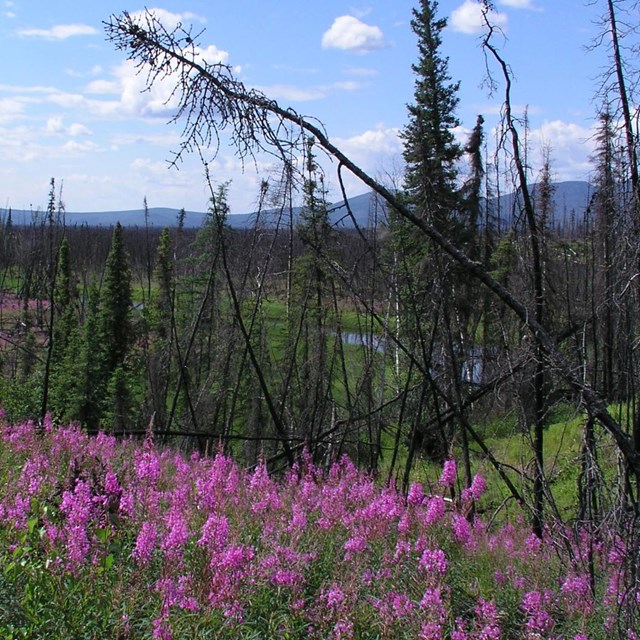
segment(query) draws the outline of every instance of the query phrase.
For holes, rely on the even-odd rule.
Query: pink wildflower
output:
[[[390,601],[392,610],[395,618],[401,618],[410,615],[415,606],[408,596],[405,594],[393,592],[389,592],[388,596]]]
[[[568,608],[573,611],[578,612],[586,616],[591,612],[593,603],[590,584],[588,576],[568,576],[562,585],[561,590],[566,599]]]
[[[331,609],[337,610],[342,608],[346,600],[346,595],[339,586],[334,584],[331,588],[322,594],[321,597],[325,602],[326,606]]]
[[[181,557],[182,549],[189,537],[189,529],[187,524],[184,519],[183,515],[177,509],[170,511],[167,518],[169,529],[167,534],[161,545],[162,549],[166,553],[169,558],[178,559]]]
[[[421,483],[415,482],[410,485],[410,487],[407,496],[407,501],[409,504],[416,505],[421,503],[424,497],[424,493],[423,488]]]
[[[421,627],[421,629],[418,636],[419,640],[440,640],[443,638],[442,631],[442,625],[437,623],[428,622],[424,622]]]
[[[477,636],[479,640],[500,640],[501,635],[499,621],[498,611],[494,601],[486,601],[480,598],[475,608],[476,618],[476,624],[479,628],[479,632]]]
[[[487,487],[486,482],[483,476],[476,474],[473,479],[470,487],[464,490],[462,495],[463,501],[478,501],[485,492]]]
[[[157,542],[157,528],[155,523],[144,521],[136,540],[136,544],[131,556],[142,564],[146,564],[150,558],[152,553],[156,546]]]
[[[348,640],[352,638],[354,633],[353,624],[351,621],[339,621],[334,625],[333,632],[331,638],[338,640]]]
[[[211,514],[201,529],[201,536],[198,542],[199,545],[218,550],[222,548],[226,545],[229,528],[229,524],[227,518],[223,515]]]
[[[537,555],[541,549],[542,545],[542,540],[536,535],[532,533],[527,538],[524,544],[525,548],[525,552],[529,555]]]
[[[104,484],[105,492],[108,495],[118,496],[122,491],[116,475],[113,471],[109,470],[105,476],[105,480]]]
[[[304,577],[300,572],[288,569],[277,569],[272,575],[270,579],[271,583],[276,586],[292,587],[304,583]]]
[[[457,477],[457,467],[455,459],[448,459],[444,464],[442,473],[439,481],[441,485],[449,488],[453,488],[455,484]]]
[[[79,524],[74,524],[66,529],[66,541],[67,555],[70,568],[74,571],[84,562],[89,552],[89,542],[86,530],[84,526]]]
[[[456,540],[465,545],[470,543],[472,537],[471,528],[466,518],[459,514],[454,514],[452,522],[453,533]]]
[[[434,524],[444,516],[446,509],[445,500],[440,496],[436,496],[429,501],[426,515],[424,518],[424,526],[430,526]]]
[[[348,556],[349,558],[354,554],[363,552],[367,547],[367,543],[365,538],[357,534],[351,538],[344,543],[343,548],[347,553],[345,557]]]
[[[445,620],[445,614],[446,608],[443,602],[442,596],[442,592],[440,588],[427,588],[419,605],[422,610],[425,619],[421,627],[418,637],[421,640],[441,640],[443,636],[443,627]]]
[[[455,628],[451,634],[451,640],[469,640],[469,637],[465,629],[464,621],[458,617],[455,622]]]
[[[436,550],[425,549],[419,561],[419,567],[428,572],[438,573],[442,575],[446,573],[448,565],[445,553],[442,549],[434,549]]]
[[[528,617],[526,625],[526,629],[531,632],[540,634],[544,636],[552,629],[555,623],[553,619],[546,608],[550,603],[551,597],[546,593],[542,593],[538,591],[526,592],[523,597],[521,607],[524,610]]]

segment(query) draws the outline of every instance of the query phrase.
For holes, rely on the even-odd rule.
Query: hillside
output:
[[[579,219],[587,207],[592,187],[587,181],[568,181],[554,184],[554,201],[555,207],[554,224],[561,226],[572,218]],[[109,227],[120,221],[124,226],[141,227],[145,226],[145,212],[142,208],[118,211],[82,212],[65,212],[65,223],[70,226],[100,226]],[[349,200],[350,209],[357,224],[363,227],[369,226],[372,217],[374,196],[368,192],[354,197]],[[148,209],[150,226],[159,228],[176,226],[179,213],[178,209],[158,207]],[[517,195],[513,193],[492,199],[492,207],[501,221],[510,220],[515,208]],[[347,211],[344,201],[330,205],[330,217],[333,225],[353,229],[354,223]],[[11,209],[13,224],[28,225],[33,221],[43,219],[44,212]],[[256,218],[256,213],[233,213],[227,218],[231,227],[240,229],[252,227]],[[206,216],[205,212],[187,211],[184,221],[185,227],[196,228],[201,226]],[[274,209],[261,214],[265,224],[273,223],[280,214]],[[297,218],[300,214],[301,208],[295,207],[292,214]],[[0,218],[6,218],[8,209],[0,210]]]

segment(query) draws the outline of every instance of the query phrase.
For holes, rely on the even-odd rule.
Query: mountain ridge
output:
[[[576,219],[581,217],[588,206],[593,187],[589,182],[575,180],[552,183],[553,189],[554,217],[556,224],[566,223],[572,215]],[[143,228],[146,224],[144,208],[127,210],[88,212],[65,212],[65,224],[69,226],[113,227],[118,221],[124,226]],[[329,205],[329,215],[332,225],[341,228],[355,228],[354,220],[359,226],[368,227],[374,211],[375,194],[369,192],[349,198],[349,211],[344,201]],[[178,226],[178,216],[181,210],[164,207],[151,207],[147,209],[149,226],[157,228]],[[13,224],[24,226],[44,220],[46,212],[4,208],[0,210],[0,221],[6,219],[10,210]],[[491,198],[500,220],[510,220],[512,213],[516,208],[518,196],[515,192]],[[251,228],[256,221],[258,213],[248,213],[228,214],[227,221],[230,227],[237,229]],[[185,211],[184,227],[195,228],[201,227],[207,216],[205,212]],[[264,225],[273,226],[280,215],[280,210],[272,209],[259,214]],[[303,207],[295,207],[292,212],[295,220],[299,218]],[[532,193],[535,197],[537,185],[532,185]]]

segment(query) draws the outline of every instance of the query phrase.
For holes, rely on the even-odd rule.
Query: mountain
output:
[[[578,181],[553,183],[554,191],[554,208],[553,221],[557,226],[569,222],[571,218],[580,219],[588,205],[593,187],[588,182]],[[361,227],[370,226],[375,213],[382,221],[382,208],[376,205],[376,197],[369,192],[349,199],[349,208],[353,217],[350,216],[344,201],[329,205],[329,214],[332,224],[339,228],[354,228],[354,221]],[[65,212],[65,221],[68,226],[98,226],[109,227],[114,225],[119,221],[123,226],[138,227],[145,227],[145,214],[143,209],[103,212]],[[177,226],[179,209],[157,207],[148,209],[149,225],[158,228]],[[498,213],[500,220],[510,222],[520,197],[515,193],[511,193],[492,199],[492,208]],[[35,221],[42,222],[45,215],[43,211],[11,210],[13,224],[28,225]],[[256,213],[229,214],[227,221],[232,228],[241,229],[251,228],[256,222]],[[204,212],[187,211],[184,220],[185,227],[196,228],[201,227],[206,216]],[[277,210],[269,210],[261,214],[261,223],[267,226],[275,225],[280,214]],[[292,212],[295,220],[299,218],[302,208],[297,206]],[[0,210],[0,220],[7,218],[8,210]],[[534,184],[533,191],[535,197],[536,186]]]
[[[584,213],[587,208],[594,189],[593,185],[584,181],[565,181],[552,183],[553,193],[553,206],[550,217],[550,226],[563,226],[570,223],[572,219],[579,220],[583,217]],[[498,219],[510,225],[514,216],[520,216],[522,200],[519,193],[510,193],[493,199],[493,209]],[[535,201],[539,185],[532,186],[532,195]]]

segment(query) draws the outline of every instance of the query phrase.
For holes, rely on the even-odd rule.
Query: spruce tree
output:
[[[438,2],[434,0],[421,0],[418,8],[413,9],[412,29],[418,39],[419,60],[411,66],[415,76],[414,104],[408,105],[409,121],[402,133],[404,144],[404,158],[406,163],[405,188],[413,205],[417,208],[418,214],[441,231],[449,231],[452,213],[457,209],[457,161],[461,158],[462,150],[455,140],[453,129],[460,124],[455,114],[458,103],[457,92],[460,84],[451,81],[448,70],[448,59],[440,54],[441,34],[447,23],[446,19],[437,17]]]
[[[118,221],[113,233],[110,251],[107,259],[103,285],[100,295],[100,332],[104,357],[105,372],[108,379],[115,369],[124,363],[125,359],[133,340],[133,332],[130,314],[132,305],[131,274],[129,259],[124,247],[122,226]]]
[[[460,301],[461,288],[459,278],[443,256],[434,251],[403,222],[399,221],[395,228],[399,305],[402,315],[398,319],[405,341],[413,345],[413,352],[407,364],[405,387],[417,389],[408,399],[407,414],[411,416],[410,450],[405,471],[406,484],[417,447],[435,460],[442,460],[449,454],[453,433],[452,424],[439,419],[434,428],[423,429],[426,414],[441,416],[444,405],[459,400],[462,393],[460,375],[464,346],[458,339],[454,345],[453,337],[463,334],[462,328],[454,325],[454,321],[462,316],[456,306]],[[418,58],[412,69],[415,75],[414,100],[408,107],[408,123],[402,133],[405,160],[404,197],[417,216],[459,245],[465,242],[460,190],[458,184],[458,164],[463,152],[454,135],[454,129],[460,124],[456,116],[458,83],[452,82],[448,69],[448,59],[441,54],[442,32],[446,25],[446,19],[437,17],[438,3],[434,0],[421,0],[413,12],[411,27],[417,38]]]

